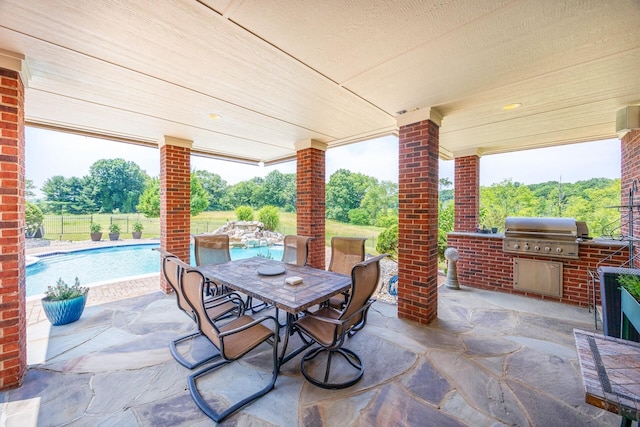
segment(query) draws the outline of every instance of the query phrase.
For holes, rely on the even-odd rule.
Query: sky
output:
[[[525,184],[532,184],[550,181],[560,181],[568,183],[595,178],[620,178],[620,143],[617,138],[602,141],[484,156],[480,160],[480,186],[488,186],[508,179]],[[159,176],[159,150],[152,148],[35,128],[26,127],[26,178],[32,180],[38,190],[48,178],[58,175],[80,178],[89,174],[89,168],[96,160],[121,158],[134,162],[151,177]],[[390,136],[330,149],[326,153],[326,180],[337,170],[344,169],[374,177],[380,180],[398,182],[398,166],[397,137]],[[275,169],[285,173],[296,173],[295,161],[263,167],[193,156],[191,162],[192,169],[205,170],[219,175],[230,185],[258,176],[263,177]],[[439,176],[454,181],[454,161],[439,161]]]

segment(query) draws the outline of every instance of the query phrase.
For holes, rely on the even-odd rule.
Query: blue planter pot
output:
[[[87,295],[85,295],[66,300],[52,301],[47,299],[46,297],[42,299],[42,305],[46,316],[51,323],[55,326],[71,323],[76,321],[81,317],[86,303]]]

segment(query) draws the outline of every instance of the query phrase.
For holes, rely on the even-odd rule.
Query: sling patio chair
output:
[[[186,300],[193,310],[199,330],[216,348],[221,360],[188,376],[188,385],[190,393],[198,407],[209,417],[218,423],[237,410],[264,395],[274,388],[279,369],[277,345],[279,330],[277,318],[270,316],[264,316],[257,319],[244,315],[232,320],[224,325],[220,325],[212,321],[207,314],[203,295],[206,285],[204,276],[197,270],[190,269],[183,272],[182,283]],[[227,389],[235,384],[243,391],[242,382],[245,378],[234,377],[234,381],[230,384],[226,381],[223,387],[220,381],[206,381],[202,377],[214,371],[223,366],[239,359],[264,343],[271,344],[273,363],[271,380],[262,388],[225,409],[220,409],[220,402],[225,400],[212,395],[221,390]],[[269,328],[262,323],[273,322],[273,329]],[[207,400],[217,402],[215,409]],[[242,366],[248,375],[250,368]],[[251,385],[256,383],[251,379]],[[262,379],[262,374],[257,376]]]
[[[334,272],[347,275],[350,275],[354,265],[365,260],[365,244],[366,238],[344,237],[335,236],[331,240],[331,256],[328,270]],[[345,306],[350,294],[347,292],[330,298],[327,305],[339,309]]]
[[[301,266],[305,266],[307,262],[309,250],[309,242],[314,238],[312,237],[292,235],[286,235],[283,240],[283,251],[282,262]],[[248,296],[245,305],[254,314],[270,307],[265,303],[260,303],[253,306],[253,300],[251,296]]]
[[[375,300],[371,298],[377,287],[380,275],[380,260],[389,255],[384,254],[368,259],[353,266],[351,273],[352,282],[350,296],[345,306],[340,310],[327,306],[322,306],[314,312],[306,311],[304,315],[295,321],[293,328],[319,345],[306,352],[301,360],[301,371],[304,377],[313,384],[320,387],[330,389],[339,389],[349,387],[355,384],[362,378],[364,371],[363,363],[357,354],[343,346],[345,339],[350,338],[365,326],[369,308]],[[347,363],[338,365],[337,374],[334,363],[334,375],[331,374],[332,359],[335,354],[341,355]],[[322,362],[313,363],[314,359],[321,354],[326,354],[326,361],[324,365],[324,375],[320,378],[322,374]],[[351,370],[355,368],[355,374],[344,373],[345,370]]]
[[[313,237],[293,235],[286,235],[283,240],[283,249],[284,247],[282,262],[293,264],[300,266],[304,266],[307,264],[309,249],[309,244]]]
[[[166,281],[171,287],[175,294],[178,308],[188,315],[191,319],[195,321],[195,316],[191,307],[186,300],[183,293],[183,289],[180,284],[183,273],[190,266],[183,262],[176,256],[161,248],[155,248],[161,255],[161,269]],[[244,305],[240,296],[234,293],[230,293],[217,297],[207,297],[206,302],[206,308],[207,316],[211,319],[217,320],[234,315],[239,316],[244,315]],[[178,345],[193,339],[201,335],[200,330],[177,339],[170,341],[170,350],[172,355],[177,362],[189,369],[193,369],[219,356],[212,353],[203,359],[191,361],[179,351]]]
[[[199,235],[193,235],[195,260],[197,266],[219,264],[231,261],[229,238],[228,234],[201,234]],[[229,290],[207,280],[207,286],[206,290],[208,295],[211,295],[211,285],[213,284],[215,290],[212,294],[221,294]]]

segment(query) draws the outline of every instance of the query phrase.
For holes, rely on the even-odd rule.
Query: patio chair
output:
[[[161,269],[166,281],[171,287],[175,293],[178,308],[187,314],[191,319],[195,321],[195,316],[191,307],[186,300],[183,293],[183,287],[180,286],[182,275],[185,269],[190,267],[176,256],[160,248],[156,248],[161,254]],[[206,301],[206,306],[207,316],[211,319],[218,320],[234,314],[238,317],[244,313],[244,306],[241,297],[234,293],[216,297],[208,297]],[[170,342],[170,350],[172,355],[177,362],[189,369],[193,369],[217,357],[215,354],[201,360],[191,361],[181,354],[177,347],[181,343],[195,338],[201,335],[200,331],[175,339]]]
[[[305,266],[307,263],[309,248],[309,243],[314,237],[291,235],[285,235],[283,242],[284,249],[283,253],[282,262],[294,264],[300,266]]]
[[[309,242],[314,238],[312,237],[292,235],[286,235],[283,240],[283,251],[282,262],[301,266],[305,266],[307,262],[309,249]],[[246,307],[254,314],[270,307],[269,305],[263,302],[255,305],[253,305],[253,301],[251,296],[248,296],[245,302]],[[276,317],[277,315],[277,308],[276,310]]]
[[[334,272],[347,275],[350,275],[354,265],[365,260],[365,244],[366,238],[338,237],[332,237],[331,244],[331,258],[328,270]],[[328,301],[328,305],[337,309],[343,308],[349,297],[349,292],[335,296]]]
[[[229,236],[226,234],[202,234],[200,235],[193,235],[194,241],[194,250],[196,266],[219,264],[231,261],[230,252]],[[213,284],[215,290],[212,294],[221,294],[229,291],[223,287],[211,282],[207,279],[207,295],[211,295],[211,285]]]
[[[198,407],[209,417],[218,423],[237,410],[269,392],[274,387],[279,369],[277,347],[279,328],[277,320],[271,316],[265,316],[257,319],[244,315],[221,326],[212,321],[207,314],[203,294],[206,285],[204,276],[198,270],[190,269],[183,273],[182,282],[187,302],[192,307],[199,330],[216,348],[221,360],[188,376],[188,385],[190,393]],[[271,379],[263,388],[222,410],[213,407],[207,402],[202,389],[198,387],[198,379],[225,365],[241,358],[265,342],[271,345],[273,362]],[[262,323],[272,321],[274,325],[272,330]],[[222,384],[214,383],[216,388],[221,388]],[[225,383],[223,388],[228,388],[231,384]],[[217,402],[221,399],[211,398]]]
[[[365,326],[369,308],[375,300],[371,298],[376,289],[380,274],[380,260],[389,255],[383,254],[356,264],[351,271],[352,284],[351,289],[351,296],[341,311],[329,306],[322,306],[314,312],[305,311],[305,315],[294,322],[294,330],[300,332],[319,345],[303,355],[301,362],[301,371],[305,378],[316,386],[329,389],[339,389],[349,387],[357,383],[363,376],[364,368],[360,357],[352,351],[343,347],[346,338],[350,338]],[[343,372],[331,376],[332,359],[335,354],[341,355],[346,360],[345,369],[355,368],[355,374],[350,375]],[[309,363],[321,354],[326,354],[326,361],[323,378],[317,378],[316,371],[321,370],[322,363]],[[337,382],[338,377],[345,380]]]

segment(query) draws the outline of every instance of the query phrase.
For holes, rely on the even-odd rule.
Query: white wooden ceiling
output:
[[[194,141],[194,152],[209,156],[269,164],[295,157],[295,143],[317,139],[331,147],[396,133],[399,121],[436,114],[442,116],[440,135],[441,157],[505,152],[616,137],[616,110],[640,102],[640,2],[636,0],[542,0],[520,1],[480,0],[271,0],[0,0],[0,61],[11,52],[24,55],[30,72],[25,109],[27,124],[146,144],[157,144],[165,135]],[[519,109],[502,111],[502,105],[521,102]]]

